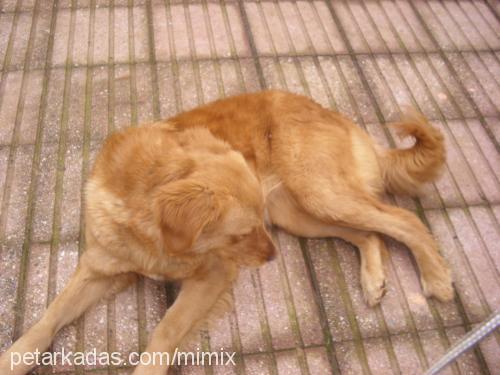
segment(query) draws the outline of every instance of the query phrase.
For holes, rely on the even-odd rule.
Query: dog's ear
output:
[[[220,214],[220,209],[214,192],[213,192],[198,182],[188,178],[176,181],[161,187],[156,198],[157,220],[162,232],[164,247],[168,253],[179,255],[187,251],[192,247],[206,225],[216,220]]]

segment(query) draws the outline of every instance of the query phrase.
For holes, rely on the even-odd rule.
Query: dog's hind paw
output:
[[[364,299],[367,304],[371,307],[373,307],[380,303],[381,299],[385,295],[386,291],[386,281],[382,272],[381,274],[375,276],[367,274],[362,275],[362,279],[361,281]]]
[[[443,302],[448,302],[452,300],[454,296],[454,290],[451,276],[451,272],[446,268],[439,276],[435,276],[432,278],[427,277],[427,278],[422,277],[421,281],[425,297],[434,297]]]

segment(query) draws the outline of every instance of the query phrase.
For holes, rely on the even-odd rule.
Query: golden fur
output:
[[[274,257],[275,248],[264,227],[264,200],[260,184],[241,155],[224,142],[215,138],[208,130],[201,128],[178,130],[167,124],[158,123],[145,127],[125,130],[109,137],[98,157],[86,187],[86,250],[80,259],[77,269],[65,289],[52,303],[40,321],[36,324],[0,357],[0,374],[25,374],[31,366],[19,365],[11,372],[10,353],[23,353],[46,350],[58,330],[76,318],[99,299],[122,290],[136,280],[139,273],[156,279],[183,280],[180,294],[157,327],[146,350],[150,352],[171,352],[213,311],[223,302],[240,266],[257,266]],[[167,365],[137,366],[135,374],[165,374]]]
[[[171,351],[209,312],[231,284],[240,265],[258,265],[273,256],[274,248],[263,226],[264,208],[272,223],[298,236],[311,237],[339,237],[358,246],[361,257],[361,283],[366,302],[371,305],[377,304],[385,291],[385,279],[382,257],[386,249],[380,234],[385,234],[407,245],[418,263],[424,294],[446,301],[454,298],[450,272],[439,252],[437,244],[421,221],[411,212],[384,203],[379,196],[385,191],[414,195],[423,184],[436,178],[445,161],[443,136],[418,113],[410,112],[396,126],[402,135],[415,136],[416,142],[412,148],[387,150],[376,146],[368,135],[344,116],[324,108],[306,97],[279,91],[266,91],[221,100],[179,115],[166,121],[118,133],[109,138],[98,158],[86,191],[87,249],[70,284],[50,306],[45,316],[0,359],[0,373],[9,365],[9,351],[23,352],[46,348],[57,330],[75,318],[103,295],[116,292],[133,281],[137,273],[152,277],[183,280],[181,293],[155,331],[146,351]],[[139,367],[135,374],[164,374],[166,367]],[[19,368],[17,374],[24,373],[27,368]]]

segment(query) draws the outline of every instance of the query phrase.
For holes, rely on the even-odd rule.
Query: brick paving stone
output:
[[[109,77],[108,71],[103,65],[102,67],[94,68],[90,73],[92,76],[92,90],[90,100],[90,121],[88,125],[90,128],[90,138],[95,141],[103,141],[108,132],[109,122],[109,112],[110,92],[108,91]]]
[[[116,339],[116,350],[126,356],[127,356],[132,352],[139,352],[139,336],[138,317],[137,294],[138,285],[134,284],[115,296],[115,318],[114,327]]]
[[[171,31],[173,36],[175,48],[175,56],[177,59],[182,58],[188,58],[191,54],[187,26],[185,19],[185,9],[181,6],[177,5],[173,5],[170,9],[170,13]]]
[[[332,372],[331,365],[330,365],[326,351],[324,347],[318,347],[316,348],[310,348],[305,350],[308,368],[311,375],[318,375]]]
[[[290,374],[291,375],[300,374],[302,373],[300,369],[297,357],[295,352],[291,351],[281,352],[276,354],[276,358],[278,374],[286,375]]]
[[[372,102],[362,83],[361,79],[356,72],[353,60],[350,56],[343,57],[339,57],[339,63],[346,80],[347,88],[350,92],[365,123],[372,122],[379,122]]]
[[[479,344],[482,353],[486,363],[490,372],[494,372],[498,365],[498,353],[500,349],[500,346],[494,335],[490,335],[481,342]]]
[[[306,346],[322,344],[323,336],[320,321],[318,308],[316,304],[313,287],[309,278],[309,274],[298,242],[296,238],[282,231],[278,231],[278,237],[279,245],[283,255],[283,261],[286,268],[288,280],[292,295],[294,307],[297,315],[297,319],[302,340]]]
[[[16,31],[14,38],[10,63],[10,67],[17,66],[22,66],[23,62],[25,58],[28,46],[29,38],[34,18],[32,14],[26,13],[20,13],[18,17]]]
[[[328,40],[331,47],[335,53],[347,53],[347,48],[339,30],[339,27],[330,16],[330,12],[325,2],[319,1],[314,1],[313,4],[314,4],[315,12],[318,16],[325,31],[327,35]],[[316,51],[319,53],[321,51]]]
[[[499,252],[495,250],[495,246],[500,242],[500,235],[498,227],[498,223],[495,219],[494,215],[488,207],[482,207],[478,206],[476,207],[470,207],[470,212],[473,219],[479,231],[481,236],[484,240],[486,246],[489,252],[491,258],[492,258],[497,269],[500,269],[500,256]]]
[[[490,256],[480,239],[478,238],[478,234],[472,226],[467,214],[463,209],[449,209],[448,213],[455,228],[455,231],[462,245],[483,293],[489,305],[492,310],[498,309],[500,304],[500,298],[496,292],[499,283],[495,268]]]
[[[336,344],[334,348],[335,349],[336,357],[339,363],[340,372],[347,374],[359,374],[363,373],[362,365],[361,364],[355,348],[355,344],[351,341],[347,341],[340,343]]]
[[[39,114],[40,104],[42,89],[42,84],[44,79],[42,71],[35,70],[26,74],[25,78],[27,81],[26,94],[23,107],[22,118],[19,127],[20,131],[19,134],[19,143],[31,144],[36,142],[37,125]]]
[[[130,70],[128,65],[116,66],[114,81],[114,90],[115,96],[114,101],[115,105],[114,110],[114,128],[118,130],[126,128],[131,125],[131,77]]]
[[[338,27],[340,32],[346,36],[350,45],[355,53],[370,53],[370,48],[367,44],[359,27],[356,23],[352,13],[350,12],[347,4],[343,2],[333,2],[331,3],[335,16],[339,19],[340,23],[337,27]],[[378,51],[372,51],[375,52],[380,52]]]
[[[154,6],[152,10],[153,18],[152,23],[153,21],[154,42],[155,46],[155,53],[157,61],[165,61],[171,59],[171,48],[169,44],[169,40],[171,37],[169,29],[167,23],[167,15],[164,4],[155,6]]]
[[[490,60],[486,63],[480,58],[484,56],[489,56],[489,54],[484,53],[478,54],[466,52],[462,54],[469,65],[479,83],[488,96],[497,112],[497,114],[500,107],[500,86],[497,80],[500,72],[500,63],[495,60]],[[486,115],[486,109],[481,112]],[[479,101],[478,106],[482,105]]]
[[[286,31],[286,25],[281,20],[280,10],[277,4],[273,3],[265,2],[259,4],[262,13],[264,26],[268,33],[267,37],[271,39],[272,47],[272,52],[276,52],[278,54],[293,54],[293,47],[290,39]]]
[[[443,346],[442,340],[439,335],[437,331],[432,330],[430,331],[425,331],[419,333],[427,359],[429,366],[431,366],[439,360],[446,352]],[[450,375],[454,373],[453,372],[450,365],[441,371],[442,374]],[[456,367],[456,364],[453,364],[452,367]]]
[[[259,269],[260,283],[266,311],[267,321],[269,325],[273,348],[278,350],[293,347],[295,342],[290,320],[290,312],[288,311],[282,283],[280,279],[284,276],[280,274],[277,262],[270,262]]]
[[[22,82],[22,73],[18,72],[11,72],[6,75],[4,83],[5,91],[11,94],[2,98],[0,110],[0,123],[5,124],[0,129],[0,141],[3,145],[7,145],[11,143],[13,131],[14,130],[16,115],[19,101],[24,99],[20,97],[21,84]]]
[[[390,100],[392,94],[389,90],[384,78],[379,75],[377,71],[377,65],[373,58],[367,55],[359,55],[357,59],[372,91],[379,107],[386,122],[399,120],[399,109],[396,102],[395,104],[393,100]]]
[[[212,102],[222,97],[222,87],[223,83],[219,71],[219,75],[217,75],[217,70],[216,63],[212,61],[203,61],[198,64],[201,77],[203,77],[201,83],[203,91],[203,97],[202,99],[204,103]]]
[[[31,56],[28,62],[28,69],[40,68],[44,68],[46,61],[48,48],[48,44],[50,33],[50,27],[51,17],[53,16],[52,12],[48,11],[40,11],[38,17],[36,29],[36,33],[34,36],[33,48]],[[49,9],[52,7],[52,1],[47,1],[45,2]]]
[[[251,275],[249,271],[246,270],[241,272],[239,277],[234,286],[235,304],[235,308],[242,347],[243,352],[258,352],[266,350],[258,312],[257,307],[257,296],[253,285],[252,284]]]
[[[468,93],[476,105],[480,113],[485,116],[497,115],[498,111],[493,103],[489,93],[477,78],[477,73],[472,69],[472,65],[468,62],[467,53],[458,54],[456,53],[446,53],[445,55],[456,72],[461,82],[467,89]],[[469,117],[477,116],[469,111]],[[492,91],[493,96],[496,91]],[[482,71],[485,67],[481,67]]]
[[[3,63],[7,49],[8,44],[11,37],[11,32],[14,18],[12,14],[3,14],[3,12],[0,16],[0,62],[1,60],[3,65]]]
[[[128,33],[129,25],[128,9],[121,7],[117,7],[113,9],[114,15],[114,43],[113,41],[114,49],[114,62],[121,63],[130,62],[130,48],[129,37]]]
[[[137,105],[138,120],[138,124],[141,124],[151,122],[154,120],[153,108],[153,90],[151,76],[151,66],[148,64],[140,64],[136,66],[136,90],[137,102],[133,104]]]
[[[75,238],[79,235],[81,211],[82,189],[83,178],[81,175],[83,158],[81,146],[72,144],[67,147],[65,158],[65,162],[64,166],[65,170],[61,200],[61,222],[60,226],[61,238]]]
[[[342,84],[342,71],[336,68],[334,60],[330,58],[319,57],[319,64],[324,73],[326,82],[327,80],[329,91],[331,92],[335,106],[335,110],[343,113],[357,123],[361,120],[358,115],[350,100],[350,94],[346,86]]]
[[[57,260],[56,264],[57,270],[53,276],[55,279],[55,290],[48,290],[55,295],[60,294],[63,289],[67,284],[72,274],[76,268],[78,260],[78,243],[74,241],[61,243],[57,250]],[[52,346],[52,350],[55,352],[60,352],[64,349],[66,352],[79,350],[77,348],[77,326],[81,320],[78,320],[73,323],[61,329],[54,339]],[[57,365],[53,367],[54,371],[71,371],[75,369],[72,365],[65,363],[57,363]]]
[[[404,374],[413,374],[422,373],[423,367],[420,362],[421,360],[418,355],[415,348],[415,342],[419,339],[410,334],[404,334],[402,335],[396,335],[391,337],[391,340],[401,373]]]
[[[459,121],[449,121],[449,127],[453,134],[469,165],[474,166],[471,169],[474,175],[474,179],[478,182],[485,197],[489,202],[494,203],[498,202],[500,199],[500,188],[498,180],[495,176],[491,166],[488,163],[483,153],[478,144],[475,140],[466,123]]]
[[[299,60],[301,69],[304,73],[305,83],[308,89],[310,97],[321,105],[326,108],[332,108],[333,104],[333,98],[334,97],[330,98],[330,91],[328,87],[327,88],[326,78],[322,69],[320,65],[313,60],[313,58],[302,58]]]
[[[0,305],[0,349],[3,353],[12,343],[13,339],[15,315],[16,298],[19,284],[19,274],[22,249],[21,243],[14,243],[3,243],[0,249],[0,270],[2,277],[0,280],[0,297],[2,301]]]
[[[392,367],[387,352],[384,341],[385,339],[371,339],[371,338],[364,341],[365,348],[367,355],[368,363],[371,371],[376,374],[379,373],[392,373],[396,372]]]
[[[398,28],[402,24],[406,23],[410,26],[414,36],[421,47],[426,51],[435,51],[438,47],[433,40],[432,35],[429,34],[426,27],[420,20],[418,10],[416,12],[408,1],[396,0],[395,2],[383,0],[382,4],[386,9],[389,14],[388,8],[395,7],[394,11],[400,14],[402,18],[402,22],[397,24]],[[405,40],[406,47],[409,48],[409,47]],[[400,34],[401,31],[397,30]]]
[[[32,224],[32,241],[50,241],[52,236],[54,203],[55,193],[54,188],[56,180],[57,158],[57,144],[43,144],[41,148],[40,163],[38,175],[36,196],[39,197],[35,202]]]
[[[445,138],[445,145],[447,152],[447,164],[465,200],[469,204],[480,204],[486,202],[486,197],[483,196],[481,189],[474,177],[471,170],[472,167],[465,158],[458,147],[449,130],[439,121],[432,122],[437,128],[441,130]]]
[[[175,79],[171,64],[160,63],[156,66],[158,67],[159,93],[160,108],[161,118],[167,118],[172,116],[176,114],[178,110],[176,103],[176,96],[174,83]]]
[[[191,25],[190,33],[192,33],[194,47],[196,58],[211,58],[211,48],[210,39],[207,27],[205,20],[204,10],[201,4],[190,4],[188,7],[188,13],[189,21]]]
[[[459,295],[465,311],[469,320],[475,322],[481,321],[486,315],[486,308],[484,300],[481,295],[481,291],[474,275],[469,269],[468,262],[465,253],[451,224],[447,224],[446,213],[439,210],[427,210],[426,217],[429,221],[431,230],[435,237],[439,242],[441,251],[451,267],[456,291]]]
[[[269,355],[260,354],[262,355],[254,355],[245,357],[245,370],[247,374],[252,375],[263,375],[272,373],[271,370],[271,359]]]
[[[369,51],[373,53],[384,53],[388,52],[387,45],[378,30],[379,28],[375,29],[374,22],[369,13],[366,12],[362,2],[358,1],[350,1],[346,3],[349,8],[352,15],[357,25],[361,31],[364,39],[369,47]]]
[[[202,89],[199,85],[199,83],[195,77],[197,67],[195,63],[191,62],[186,62],[179,65],[179,83],[181,87],[182,106],[181,110],[186,111],[195,107],[199,105],[203,102],[203,94]]]
[[[459,29],[459,33],[464,35],[471,46],[475,49],[481,50],[491,48],[498,48],[499,45],[497,40],[495,46],[491,46],[484,38],[479,31],[477,26],[481,23],[475,23],[470,21],[469,14],[471,13],[465,14],[463,9],[460,6],[458,2],[456,3],[447,2],[442,4],[446,10],[447,14],[447,18],[454,20],[454,23],[458,25]]]
[[[87,64],[87,60],[89,39],[90,10],[87,8],[82,9],[78,9],[76,12],[73,46],[72,56],[74,64],[79,65]]]
[[[333,261],[330,252],[335,251],[327,245],[326,241],[318,240],[307,240],[309,254],[313,264],[313,269],[319,285],[319,290],[326,314],[332,338],[334,342],[340,342],[352,339],[353,334],[350,328],[349,320],[343,303],[341,297],[338,292],[339,290],[338,282],[334,273],[332,263]]]
[[[341,240],[335,240],[335,247],[339,264],[341,268],[342,276],[347,286],[347,290],[352,306],[354,315],[362,337],[376,337],[385,334],[382,324],[379,320],[375,309],[369,307],[364,301],[361,288],[359,257],[354,247]]]
[[[25,232],[26,217],[28,202],[28,194],[32,161],[33,153],[33,146],[20,146],[17,151],[15,158],[12,165],[14,169],[12,180],[5,182],[11,184],[10,198],[9,202],[8,211],[6,211],[7,219],[4,237],[6,241],[18,240],[22,239]]]
[[[110,47],[109,43],[110,35],[110,28],[109,21],[110,13],[112,12],[111,8],[96,8],[94,11],[94,45],[93,56],[92,56],[94,64],[104,64],[108,62],[110,54]]]
[[[65,64],[67,59],[68,54],[67,50],[68,46],[68,41],[70,37],[69,30],[70,32],[70,21],[71,15],[69,10],[59,10],[57,13],[57,19],[55,29],[53,50],[52,61],[52,66],[61,66]]]
[[[134,45],[134,49],[135,55],[132,57],[133,61],[145,61],[149,59],[149,50],[148,29],[146,12],[146,8],[142,6],[136,6],[132,8],[133,25],[134,31],[133,37]]]
[[[393,264],[395,268],[395,272],[399,280],[404,293],[404,297],[416,326],[418,330],[426,330],[436,328],[436,323],[433,318],[430,310],[429,303],[423,295],[418,275],[407,248],[391,240],[387,241]]]
[[[430,1],[425,3],[416,4],[417,11],[421,16],[424,22],[426,23],[434,37],[437,41],[441,49],[453,50],[460,49],[469,49],[470,45],[462,33],[461,33],[453,19],[448,16],[445,8],[437,1]]]
[[[295,4],[291,2],[282,2],[278,4],[278,10],[283,18],[286,22],[285,24],[287,36],[291,42],[293,47],[292,50],[299,54],[309,54],[313,52],[311,44],[309,43],[302,19]]]
[[[243,68],[240,61],[237,62],[232,60],[224,60],[213,64],[218,64],[221,73],[222,79],[222,85],[224,92],[225,96],[230,96],[240,94],[245,91],[245,83],[243,75]]]

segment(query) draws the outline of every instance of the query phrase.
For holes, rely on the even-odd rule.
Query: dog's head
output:
[[[273,258],[275,254],[275,246],[264,226],[264,199],[260,184],[241,154],[233,150],[225,143],[215,139],[209,134],[201,132],[201,136],[197,133],[186,141],[183,146],[190,158],[189,169],[181,177],[160,187],[155,200],[158,223],[161,229],[165,251],[171,255],[184,256],[213,252],[224,258],[228,258],[241,265],[257,266]]]

